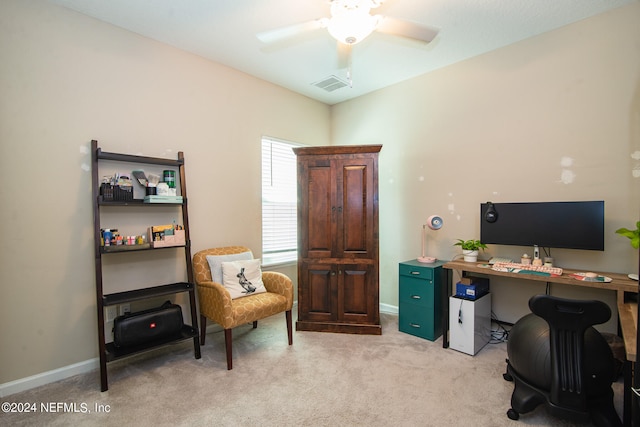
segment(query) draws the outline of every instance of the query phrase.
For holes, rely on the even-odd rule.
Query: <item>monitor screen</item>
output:
[[[528,246],[537,245],[541,247],[593,250],[604,251],[604,201],[580,201],[576,202],[488,203],[481,204],[481,243],[490,244]]]

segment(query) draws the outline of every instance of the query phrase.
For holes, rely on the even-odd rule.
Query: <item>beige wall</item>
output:
[[[329,144],[330,107],[242,73],[42,1],[7,0],[0,2],[0,195],[2,206],[0,210],[0,322],[3,326],[0,335],[0,384],[92,359],[97,355],[89,140],[97,139],[104,150],[173,158],[180,149],[185,152],[193,252],[207,247],[230,244],[245,244],[261,255],[260,137],[268,135],[311,145]],[[140,284],[163,284],[169,274],[185,281],[187,275],[169,252],[153,265],[154,272],[142,271],[114,258],[108,259],[118,271],[110,274],[118,289]]]
[[[479,204],[486,201],[503,202],[584,200],[606,200],[605,252],[553,250],[552,254],[561,266],[600,271],[637,272],[638,253],[632,250],[628,240],[613,233],[618,227],[635,225],[640,212],[640,160],[630,155],[640,153],[640,23],[640,4],[634,4],[439,70],[332,108],[333,144],[384,144],[380,157],[380,210],[381,302],[397,306],[398,262],[415,258],[421,253],[421,226],[432,213],[444,217],[444,228],[430,234],[428,253],[448,260],[460,253],[452,244],[458,239],[479,238]],[[495,282],[493,309],[502,320],[515,321],[527,310],[527,300],[533,293],[544,292],[544,286]],[[528,248],[491,245],[485,256],[508,256],[518,259]],[[593,296],[613,303],[612,292],[604,291]],[[554,285],[552,293],[565,296],[570,290]],[[582,291],[581,296],[592,295]]]

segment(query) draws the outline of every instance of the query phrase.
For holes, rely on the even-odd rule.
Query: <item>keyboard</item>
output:
[[[505,272],[537,274],[544,275],[562,276],[563,272],[562,268],[554,267],[540,266],[536,266],[527,264],[511,263],[501,262],[497,262],[492,265],[492,270]]]
[[[502,263],[513,263],[513,260],[508,258],[496,257],[492,257],[488,262],[489,264]]]

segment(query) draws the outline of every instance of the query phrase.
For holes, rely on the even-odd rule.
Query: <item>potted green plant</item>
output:
[[[623,227],[615,231],[616,233],[629,238],[632,247],[636,249],[640,248],[640,220],[636,224],[636,230],[631,230]]]
[[[630,239],[630,243],[633,248],[638,249],[640,246],[640,220],[636,224],[636,230],[631,230],[623,227],[616,230],[616,233],[626,237]],[[630,273],[628,277],[634,280],[638,280],[638,274],[634,273]]]
[[[462,250],[465,262],[477,262],[477,259],[480,249],[484,250],[488,247],[479,240],[468,240],[458,239],[458,242],[453,245],[456,246],[460,246]]]

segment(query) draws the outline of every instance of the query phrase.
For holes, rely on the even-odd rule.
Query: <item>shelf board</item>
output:
[[[171,284],[139,289],[117,293],[107,294],[103,296],[103,305],[108,306],[120,304],[128,302],[150,298],[158,296],[167,295],[194,290],[194,285],[187,282],[179,282]]]
[[[117,245],[101,246],[101,253],[131,252],[151,249],[151,246],[148,242],[143,244],[129,245]]]
[[[163,246],[159,247],[153,247],[148,243],[141,245],[126,245],[114,246],[112,245],[107,247],[103,246],[100,247],[100,254],[126,253],[145,251],[178,248],[185,248],[190,245]],[[105,249],[107,248],[124,248],[122,249]]]
[[[99,148],[97,148],[96,155],[98,160],[108,160],[128,162],[160,165],[177,167],[184,164],[184,160],[175,160],[162,158],[132,155],[117,153],[104,152]]]
[[[102,196],[98,196],[98,205],[103,206],[165,206],[181,206],[186,204],[186,198],[183,197],[183,203],[176,202],[158,203],[144,203],[144,199],[134,199],[126,201],[112,201],[114,200],[107,201],[102,199]]]
[[[116,347],[113,342],[106,344],[106,355],[107,361],[112,361],[139,353],[151,350],[163,346],[196,337],[198,336],[198,330],[188,325],[183,325],[182,330],[178,333],[156,340],[138,345],[125,347]]]

